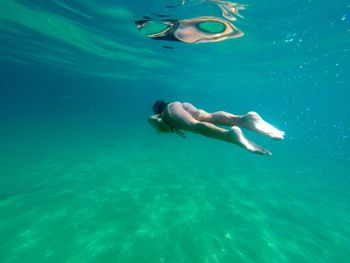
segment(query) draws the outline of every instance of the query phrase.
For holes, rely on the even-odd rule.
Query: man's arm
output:
[[[172,130],[170,126],[165,123],[162,119],[158,113],[157,115],[153,115],[150,117],[149,117],[148,121],[157,131],[161,132],[168,133],[172,132]]]

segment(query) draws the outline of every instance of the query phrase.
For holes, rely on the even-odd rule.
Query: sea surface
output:
[[[245,0],[238,3],[245,7],[232,22],[245,36],[217,42],[192,44],[177,41],[153,40],[136,28],[135,21],[161,14],[170,19],[186,19],[204,16],[211,16],[225,19],[217,5],[210,1],[132,0],[2,0],[0,6],[0,263],[51,263],[232,263],[348,263],[350,258],[350,6],[349,0],[322,1],[318,0]],[[188,102],[209,112],[223,110],[236,114],[256,111],[267,121],[286,132],[284,141],[276,141],[244,130],[245,136],[272,151],[272,157],[255,155],[233,145],[186,132],[186,139],[172,134],[157,134],[147,122],[153,102],[158,99]]]

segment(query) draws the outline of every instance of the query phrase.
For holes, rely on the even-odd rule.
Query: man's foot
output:
[[[233,143],[234,143],[243,148],[249,151],[257,154],[266,155],[272,155],[272,153],[268,150],[258,145],[244,137],[244,136],[240,128],[236,126],[234,126],[230,128],[229,132],[233,139]]]
[[[242,118],[242,122],[241,127],[243,127],[251,130],[269,137],[273,139],[278,139],[283,140],[284,138],[284,132],[279,130],[265,121],[260,117],[260,115],[255,112],[249,112]]]

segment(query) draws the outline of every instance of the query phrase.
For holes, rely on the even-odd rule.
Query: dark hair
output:
[[[163,100],[158,100],[153,104],[152,109],[155,114],[161,114],[165,108],[168,104],[168,103]]]

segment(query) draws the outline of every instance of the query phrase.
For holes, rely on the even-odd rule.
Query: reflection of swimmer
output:
[[[179,41],[187,43],[194,43],[215,42],[233,38],[237,38],[242,36],[245,34],[230,23],[221,19],[213,17],[198,17],[198,18],[179,20],[170,20],[156,21],[144,20],[136,21],[137,28],[142,31],[151,38],[157,40],[162,40]]]
[[[250,112],[245,115],[235,115],[222,111],[210,113],[198,109],[189,103],[183,103],[177,102],[167,103],[161,100],[157,100],[153,106],[154,115],[149,118],[149,122],[159,133],[167,133],[174,132],[180,136],[184,137],[182,130],[200,134],[212,138],[235,144],[251,152],[264,155],[271,155],[271,152],[245,138],[240,128],[245,128],[267,136],[273,139],[284,139],[284,132],[279,130],[263,120],[256,112]],[[230,126],[228,130],[215,125]]]
[[[244,10],[246,5],[239,4],[228,1],[220,0],[206,0],[206,2],[211,3],[216,5],[221,9],[223,13],[223,17],[231,21],[236,21],[235,15],[236,16],[243,18],[239,13],[240,10]]]
[[[190,5],[206,4],[205,3],[213,4],[217,6],[217,7],[221,9],[223,17],[231,21],[236,21],[235,15],[236,16],[243,18],[239,13],[240,10],[244,10],[247,5],[244,5],[225,0],[199,0],[201,1],[196,1]],[[182,0],[180,6],[185,5],[185,2],[186,1]]]

